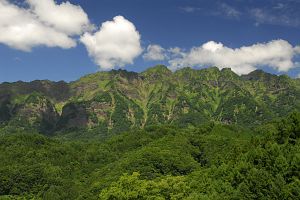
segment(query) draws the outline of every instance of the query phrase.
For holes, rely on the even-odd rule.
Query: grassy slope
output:
[[[191,126],[210,121],[247,126],[256,125],[274,118],[284,116],[294,110],[300,110],[300,88],[299,81],[291,79],[285,76],[275,76],[258,70],[243,76],[236,75],[229,69],[220,70],[215,67],[199,70],[184,68],[173,73],[163,66],[157,66],[140,73],[128,72],[124,70],[101,72],[85,76],[78,80],[65,85],[61,91],[57,89],[58,85],[63,83],[39,82],[29,83],[1,84],[0,89],[5,95],[0,97],[0,109],[11,112],[0,117],[6,120],[11,115],[17,115],[13,111],[15,107],[24,102],[33,91],[38,92],[46,98],[51,101],[56,110],[57,114],[63,116],[57,119],[59,126],[55,129],[60,131],[68,129],[72,131],[76,128],[99,129],[103,130],[103,135],[107,132],[114,133],[134,128],[138,128],[156,124],[175,124],[182,127]],[[8,106],[4,103],[8,100]]]

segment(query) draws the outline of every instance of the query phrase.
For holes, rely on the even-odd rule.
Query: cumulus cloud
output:
[[[153,44],[154,45],[150,45],[147,47],[147,51],[143,56],[143,57],[145,60],[154,61],[161,61],[166,59],[166,50],[159,45]]]
[[[87,14],[83,10],[80,6],[73,5],[69,2],[64,2],[58,5],[52,0],[27,0],[28,4],[30,5],[32,10],[38,17],[44,23],[54,27],[56,29],[70,35],[77,34],[81,34],[82,32],[91,28]]]
[[[245,46],[238,48],[233,49],[225,46],[221,43],[218,43],[214,41],[210,41],[198,47],[193,48],[187,52],[177,53],[175,57],[169,60],[170,68],[174,70],[180,68],[188,66],[192,67],[199,66],[209,66],[213,65],[220,68],[227,67],[231,67],[233,71],[239,74],[246,74],[261,66],[268,66],[273,68],[279,71],[285,72],[294,67],[295,67],[295,63],[293,61],[294,56],[299,53],[299,47],[294,47],[285,40],[274,40],[267,43],[260,43],[249,46]]]
[[[6,0],[0,0],[0,42],[13,48],[25,51],[29,51],[34,47],[41,46],[67,48],[76,47],[76,41],[71,37],[78,34],[79,34],[91,27],[86,13],[78,6],[73,5],[68,2],[58,5],[52,0],[25,0],[29,7],[20,7],[11,3]]]
[[[107,21],[103,23],[98,31],[94,33],[85,33],[80,39],[82,43],[86,46],[89,56],[93,58],[96,64],[98,64],[101,69],[106,70],[112,69],[115,67],[122,67],[126,64],[132,64],[134,59],[142,53],[142,50],[140,42],[140,34],[136,29],[133,23],[132,23],[121,16],[115,16],[112,21]]]

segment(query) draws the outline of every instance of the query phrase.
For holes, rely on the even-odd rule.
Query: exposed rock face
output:
[[[122,70],[113,70],[109,72],[100,72],[85,76],[78,80],[70,83],[61,82],[39,81],[28,83],[21,82],[0,84],[0,124],[6,124],[11,125],[15,123],[28,124],[29,127],[35,127],[40,131],[53,132],[53,130],[64,131],[80,128],[92,129],[101,127],[101,131],[108,132],[118,132],[134,128],[139,128],[151,125],[171,123],[182,126],[195,125],[212,120],[223,123],[248,125],[253,124],[258,124],[276,117],[284,116],[295,109],[300,110],[300,81],[284,76],[278,76],[266,73],[260,70],[253,71],[247,75],[239,76],[227,68],[220,70],[215,67],[199,70],[184,68],[172,73],[166,66],[160,65],[139,73]]]
[[[35,92],[45,96],[50,99],[57,102],[67,100],[72,95],[71,92],[69,85],[65,82],[64,81],[54,82],[46,80],[35,80],[37,81],[28,82],[24,82],[20,81],[12,83],[7,83],[7,82],[0,84],[0,96],[3,95],[10,95],[11,97],[15,97],[21,95],[27,95]]]
[[[11,116],[10,109],[10,97],[11,96],[3,94],[5,95],[0,96],[0,124],[4,123],[10,120]]]
[[[59,116],[58,115],[54,105],[45,97],[37,93],[32,93],[34,94],[29,95],[25,100],[20,102],[15,105],[11,112],[12,114],[12,118],[10,124],[18,127],[31,128],[37,129],[38,131],[46,133],[50,133],[54,130]]]
[[[78,127],[83,127],[87,126],[89,117],[86,109],[87,109],[83,104],[79,104],[69,103],[63,107],[63,111],[58,123],[57,128],[60,129],[64,128],[67,129]]]

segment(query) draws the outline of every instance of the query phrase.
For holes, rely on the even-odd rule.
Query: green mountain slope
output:
[[[199,70],[187,68],[172,72],[164,66],[159,65],[140,73],[116,70],[91,74],[69,83],[61,82],[42,81],[7,83],[0,83],[0,199],[108,199],[180,199],[184,200],[199,199],[300,199],[300,80],[266,73],[260,70],[253,71],[247,75],[239,76],[227,68],[220,70],[215,67]]]
[[[226,124],[237,124],[245,126],[253,126],[275,118],[285,116],[293,110],[300,110],[300,81],[284,76],[278,76],[266,73],[260,70],[254,71],[247,75],[239,76],[227,68],[220,70],[215,67],[199,70],[184,68],[172,73],[166,66],[159,65],[140,73],[130,72],[123,70],[114,70],[107,72],[100,72],[85,76],[76,81],[70,83],[45,81],[35,81],[28,83],[21,82],[0,84],[0,123],[2,128],[6,130],[18,127],[54,134],[55,132],[61,134],[82,129],[97,130],[103,134],[112,133],[117,133],[135,128],[142,128],[150,125],[165,124],[172,124],[182,127],[193,126],[210,121]],[[33,103],[29,101],[32,96],[39,99]]]

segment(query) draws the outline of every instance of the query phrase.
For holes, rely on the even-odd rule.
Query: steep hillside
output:
[[[21,82],[0,84],[0,124],[3,129],[9,130],[13,127],[29,128],[41,132],[53,133],[57,132],[61,134],[66,132],[75,131],[79,129],[97,130],[102,133],[116,133],[134,128],[141,128],[155,124],[174,124],[181,127],[193,126],[210,121],[227,124],[235,124],[253,126],[275,118],[284,116],[294,110],[300,110],[300,81],[292,79],[287,76],[278,76],[266,73],[260,70],[254,71],[247,75],[239,76],[227,68],[220,70],[215,67],[199,70],[184,68],[172,73],[166,66],[159,65],[140,73],[130,72],[123,70],[114,70],[107,72],[100,72],[85,76],[76,81],[70,83],[45,81],[35,81],[28,83]]]

